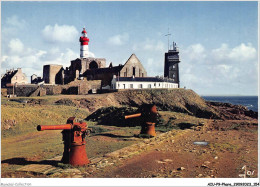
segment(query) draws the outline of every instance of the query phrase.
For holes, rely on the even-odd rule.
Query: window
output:
[[[15,80],[17,80],[17,76],[15,76]]]
[[[142,89],[143,87],[142,83],[141,85],[140,83],[138,86],[139,89]]]
[[[156,83],[154,83],[154,87],[156,87]]]
[[[151,84],[148,84],[148,88],[151,88]]]
[[[133,67],[133,76],[135,76],[135,67]]]
[[[130,88],[133,88],[133,84],[130,84]]]
[[[118,84],[118,89],[120,86],[120,84]]]

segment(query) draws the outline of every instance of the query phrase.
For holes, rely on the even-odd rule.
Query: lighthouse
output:
[[[85,29],[86,28],[83,28],[82,35],[79,40],[80,42],[80,56],[81,58],[85,58],[89,57],[89,51],[88,46],[89,38],[87,38],[87,33]]]

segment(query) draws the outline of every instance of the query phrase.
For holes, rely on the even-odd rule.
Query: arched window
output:
[[[96,61],[92,61],[89,65],[89,69],[94,69],[98,68],[98,65]]]

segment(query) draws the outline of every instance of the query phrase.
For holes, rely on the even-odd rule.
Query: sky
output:
[[[90,41],[89,48],[91,55],[97,58],[106,58],[107,67],[111,61],[115,65],[124,64],[133,52],[137,56],[150,76],[162,76],[164,72],[164,54],[168,49],[168,39],[165,35],[169,34],[170,48],[173,41],[177,43],[180,51],[180,87],[190,89],[201,95],[258,95],[258,6],[257,1],[233,1],[227,2],[219,1],[197,1],[189,2],[175,1],[127,2],[119,1],[115,2],[75,1],[56,2],[36,1],[25,2],[9,1],[1,1],[1,74],[5,73],[7,69],[13,69],[21,68],[28,78],[34,73],[42,77],[43,65],[50,64],[59,64],[69,68],[70,61],[79,58],[80,52],[79,38],[83,27],[87,30]]]

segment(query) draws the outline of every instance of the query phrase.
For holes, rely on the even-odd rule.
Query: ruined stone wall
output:
[[[43,86],[46,90],[46,95],[56,95],[61,94],[62,91],[61,86],[62,85],[43,85]]]
[[[86,70],[94,68],[105,68],[106,66],[106,59],[102,58],[96,58],[88,57],[90,58],[85,58],[81,60],[82,66],[82,72],[83,74]]]
[[[70,83],[71,84],[61,86],[62,88],[62,93],[65,94],[76,94],[83,95],[91,93],[92,88],[93,89],[100,90],[101,88],[101,80],[95,80],[91,81],[83,80],[77,80]]]
[[[62,84],[63,80],[62,79],[62,70],[63,66],[61,65],[44,65],[43,70],[43,79],[46,84]]]
[[[14,88],[14,92],[17,97],[28,97],[40,86],[36,85],[17,85],[17,86],[13,88],[14,87],[8,87],[7,89],[7,93],[8,95],[12,95],[13,94],[13,90]]]
[[[27,97],[38,96],[48,95],[69,94],[73,94],[77,95],[78,94],[83,95],[88,94],[92,92],[92,89],[100,90],[101,88],[101,80],[95,80],[91,81],[83,80],[77,80],[65,85],[36,85],[32,84],[24,85],[18,85],[15,87],[8,87],[5,92],[5,95],[12,95],[13,93],[13,88],[14,90],[14,94],[18,97]]]
[[[46,94],[46,89],[42,87],[39,87],[28,96],[32,97],[41,96],[45,96]]]
[[[113,75],[117,75],[115,74],[117,73],[105,72],[101,74],[97,74],[91,75],[93,74],[87,75],[87,79],[90,80],[100,80],[102,85],[102,87],[104,87],[108,85],[111,86],[111,82],[113,78]]]
[[[131,76],[140,77],[147,77],[147,73],[146,71],[137,57],[133,54],[128,60],[125,64],[121,71],[120,72],[120,76],[123,77],[133,77]]]
[[[14,90],[15,95],[18,97],[28,97],[37,96],[50,95],[54,95],[61,94],[61,88],[60,86],[50,85],[41,85],[30,84],[26,85],[17,85],[17,86],[13,88],[14,87],[8,87],[7,89],[7,93],[8,95],[12,95]]]
[[[71,66],[69,68],[68,77],[67,81],[64,82],[67,83],[74,80],[74,79],[79,77],[79,73],[81,72],[82,66],[82,60],[80,59],[75,59],[77,60],[72,60],[71,62]]]
[[[70,82],[80,78],[80,75],[86,74],[85,73],[88,69],[105,68],[106,66],[106,59],[102,58],[94,58],[90,57],[88,58],[78,58],[74,60],[71,61],[71,64],[69,68],[69,70],[70,71],[66,72],[65,78],[66,76],[65,84],[69,83]]]

